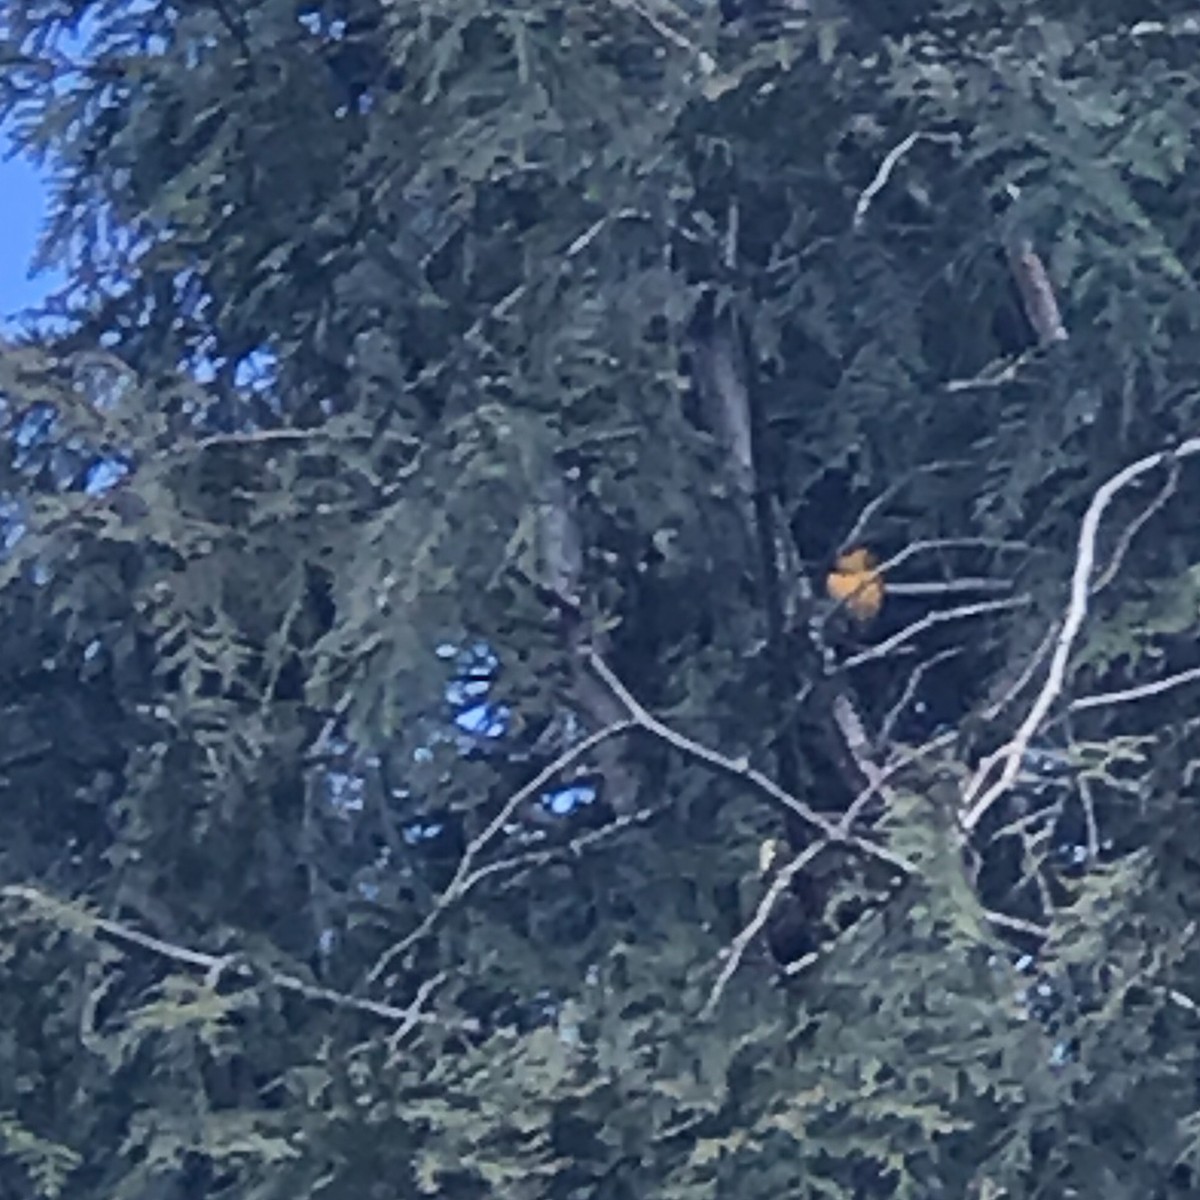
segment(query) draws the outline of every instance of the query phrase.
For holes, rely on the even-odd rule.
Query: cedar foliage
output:
[[[69,278],[46,323],[3,345],[2,734],[0,1192],[25,1195],[675,1197],[1173,1196],[1191,1194],[1197,1164],[1196,863],[1185,832],[1195,797],[1195,726],[1187,684],[1123,704],[1069,704],[1195,667],[1197,467],[1172,461],[1116,495],[1100,526],[1095,593],[1052,714],[1037,730],[1014,786],[962,844],[958,799],[973,769],[1014,734],[1044,675],[995,712],[1066,605],[1081,522],[1098,486],[1127,464],[1197,432],[1196,28],[1169,6],[1075,3],[749,5],[553,3],[15,0],[3,5],[3,107],[21,145],[44,156],[56,186],[44,252]],[[746,929],[771,884],[758,863],[766,839],[811,858],[780,904],[815,954],[781,973]],[[821,579],[853,532],[894,567],[880,618],[862,628],[820,597]],[[845,711],[894,776],[851,831],[868,844],[821,846],[797,805],[835,822],[856,798]],[[1012,272],[1023,246],[1044,257],[1070,337],[1038,347]],[[629,714],[582,653],[590,647],[655,718],[584,753],[580,739]],[[490,731],[452,720],[487,700]],[[566,781],[591,802],[558,804]]]

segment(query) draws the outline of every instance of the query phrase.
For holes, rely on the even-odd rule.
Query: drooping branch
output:
[[[399,1029],[392,1036],[405,1034],[417,1025],[434,1019],[424,1008],[430,994],[442,980],[440,976],[426,981],[418,990],[411,1004],[401,1007],[310,984],[288,973],[271,970],[260,971],[253,964],[241,961],[236,955],[215,955],[144,933],[124,923],[105,918],[54,898],[33,887],[22,885],[8,885],[0,889],[0,897],[23,902],[37,915],[69,931],[84,935],[100,935],[120,945],[137,948],[190,969],[203,972],[207,982],[213,987],[222,975],[240,977],[251,983],[260,980],[283,991],[336,1007],[360,1012],[396,1023]]]

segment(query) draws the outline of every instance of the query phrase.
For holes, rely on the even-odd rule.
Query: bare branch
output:
[[[1022,368],[1039,355],[1041,346],[1030,348],[1011,358],[999,359],[990,363],[974,376],[967,378],[950,380],[944,386],[947,393],[954,393],[1000,387],[1016,381]]]
[[[1011,740],[997,753],[982,762],[964,792],[962,822],[965,831],[972,831],[986,812],[1011,786],[1030,743],[1064,688],[1069,661],[1076,640],[1086,618],[1091,594],[1099,527],[1105,513],[1117,494],[1147,472],[1200,453],[1200,436],[1183,441],[1177,448],[1145,456],[1116,473],[1095,492],[1082,520],[1068,606],[1055,645],[1047,677],[1032,706]],[[986,786],[993,767],[1000,766],[999,776],[990,786]]]
[[[929,628],[942,624],[995,612],[1025,607],[1031,602],[1031,596],[1024,595],[1004,600],[984,601],[929,613],[876,645],[846,659],[841,665],[843,670],[849,670],[868,662],[885,657]]]
[[[577,859],[594,846],[611,840],[629,828],[647,824],[664,811],[664,806],[645,807],[637,811],[619,815],[604,825],[558,844],[527,852],[480,867],[464,882],[462,894],[472,890],[486,879],[508,872],[523,878],[530,870],[556,862]],[[512,886],[515,879],[505,880],[504,887]]]
[[[687,22],[689,15],[669,0],[613,0],[618,7],[629,7],[647,22],[663,40],[694,57],[701,74],[707,77],[715,72],[716,64],[711,55],[699,47],[667,21],[665,14],[681,24]]]
[[[728,984],[736,972],[749,947],[764,929],[777,903],[787,891],[797,875],[825,849],[829,842],[818,840],[809,845],[780,871],[758,905],[751,919],[738,933],[726,951],[720,971],[701,1010],[701,1020],[712,1016]]]
[[[592,668],[625,706],[634,724],[682,753],[705,763],[722,772],[744,780],[811,825],[829,841],[854,846],[869,856],[905,874],[911,874],[915,867],[906,859],[881,846],[842,828],[842,824],[816,811],[749,764],[746,759],[733,759],[669,727],[650,714],[632,695],[602,659],[592,651],[588,658]]]
[[[920,140],[925,140],[957,145],[959,140],[956,134],[950,133],[941,134],[916,131],[909,134],[892,148],[884,157],[874,177],[860,195],[855,207],[852,224],[857,229],[861,226],[873,201],[886,185],[899,162]]]
[[[965,592],[997,592],[1011,590],[1015,582],[1010,579],[995,579],[984,577],[961,577],[942,581],[919,581],[892,583],[887,585],[887,593],[891,596],[914,596],[955,594]]]
[[[999,715],[1024,689],[1037,671],[1052,647],[1058,631],[1058,622],[1052,624],[1025,666],[1012,684],[1007,687],[1000,697],[983,712],[984,719],[990,721],[995,720]]]
[[[1026,542],[976,537],[920,539],[908,544],[881,564],[878,569],[882,572],[888,571],[917,555],[933,550],[977,548],[1011,552],[1028,552],[1033,548]],[[890,585],[892,590],[901,585]]]
[[[633,722],[626,721],[613,724],[590,735],[565,751],[510,797],[492,820],[468,844],[450,882],[422,921],[407,935],[394,944],[382,954],[366,976],[367,984],[374,984],[395,960],[427,936],[448,909],[463,898],[484,876],[475,870],[475,863],[479,856],[525,804],[535,797],[563,771],[601,744],[632,728]]]
[[[915,468],[890,485],[866,504],[852,527],[842,540],[839,549],[847,549],[852,547],[862,539],[871,522],[879,511],[894,499],[897,494],[915,478],[921,475],[966,468],[971,464],[965,460],[939,460]]]
[[[1078,783],[1078,788],[1085,821],[1086,847],[1089,861],[1095,861],[1099,855],[1100,847],[1100,839],[1099,830],[1092,793],[1091,780],[1084,776],[1080,776]]]
[[[877,770],[837,822],[833,826],[830,835],[809,845],[780,871],[759,903],[751,919],[735,938],[725,953],[721,969],[701,1011],[701,1018],[711,1017],[750,945],[765,927],[775,906],[801,870],[811,862],[834,841],[849,840],[854,825],[870,800],[882,791],[886,782],[900,770],[936,748],[949,742],[953,735],[941,735],[924,744],[901,754],[882,768]]]
[[[1200,678],[1200,668],[1192,668],[1161,679],[1108,692],[1089,695],[1075,699],[1069,705],[1069,712],[1077,712],[1104,706],[1126,703],[1165,692]]]
[[[993,925],[1029,935],[1042,940],[1048,938],[1050,933],[1049,928],[1023,918],[1016,917],[992,910],[984,910],[985,917]]]
[[[1154,498],[1138,516],[1131,521],[1121,535],[1108,565],[1101,573],[1093,585],[1091,591],[1094,596],[1108,586],[1119,571],[1135,536],[1153,515],[1157,513],[1174,494],[1177,488],[1180,466],[1178,459],[1172,459],[1168,466],[1168,476],[1163,486]]]
[[[915,693],[926,673],[938,664],[962,653],[962,647],[951,647],[935,654],[923,662],[916,665],[910,673],[900,696],[884,716],[877,741],[879,745],[887,745],[892,739],[896,726]]]

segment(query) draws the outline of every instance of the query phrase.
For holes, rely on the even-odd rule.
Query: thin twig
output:
[[[620,815],[597,829],[589,830],[575,838],[555,845],[525,852],[481,867],[464,883],[463,892],[469,891],[486,879],[511,871],[516,877],[504,881],[503,887],[511,887],[530,870],[556,862],[576,860],[593,847],[610,840],[630,828],[647,824],[664,812],[663,806],[655,806]]]
[[[640,16],[667,42],[693,56],[702,74],[706,76],[710,75],[716,70],[716,63],[710,55],[670,25],[644,0],[615,0],[618,6],[630,8]],[[687,20],[688,15],[673,4],[658,0],[653,0],[659,9],[671,11],[673,18],[683,21]]]
[[[881,642],[845,660],[841,665],[842,670],[849,670],[868,662],[885,657],[926,630],[941,624],[996,612],[1025,607],[1031,602],[1031,596],[1024,595],[1003,600],[984,601],[929,613]]]
[[[779,872],[762,898],[749,922],[740,930],[726,950],[720,971],[700,1012],[701,1019],[710,1019],[726,988],[736,972],[750,946],[764,929],[778,901],[785,893],[801,870],[816,858],[828,844],[824,839],[811,843]]]
[[[1048,938],[1050,934],[1050,929],[1032,921],[991,910],[985,908],[984,915],[990,923],[1000,928],[1005,928],[1018,932],[1024,933],[1042,940]]]
[[[1077,712],[1104,706],[1125,703],[1161,693],[1193,681],[1200,679],[1200,668],[1192,668],[1158,680],[1152,681],[1104,693],[1098,693],[1078,698],[1072,701],[1069,706],[1069,712]]]
[[[920,684],[926,673],[938,664],[962,653],[962,647],[951,647],[938,652],[926,660],[916,665],[910,673],[900,696],[884,716],[876,744],[886,746],[892,739],[896,726]]]
[[[1016,381],[1022,367],[1040,354],[1042,348],[1037,345],[1009,359],[1001,359],[989,364],[973,377],[949,380],[944,386],[947,393],[954,393],[1000,387]]]
[[[892,583],[887,584],[887,595],[892,596],[919,596],[953,594],[965,592],[998,592],[1011,590],[1015,582],[1010,579],[995,579],[984,577],[962,577],[941,581],[916,581]]]
[[[886,185],[902,157],[907,153],[921,140],[957,144],[959,139],[955,133],[931,133],[916,131],[909,134],[893,147],[884,157],[874,177],[860,195],[855,207],[852,224],[855,229],[860,228],[873,201]]]
[[[1081,776],[1078,781],[1078,788],[1085,821],[1086,848],[1089,862],[1095,862],[1099,855],[1100,847],[1099,829],[1091,787],[1091,780],[1085,776]]]
[[[862,578],[857,587],[818,617],[815,627],[818,632],[844,607],[866,589],[878,586],[879,580],[896,567],[919,554],[934,550],[962,548],[984,548],[1002,551],[1030,551],[1028,543],[973,537],[960,538],[923,539],[910,543],[884,561],[862,572]],[[976,591],[1007,590],[1011,585],[1010,581],[968,578],[941,582],[885,583],[886,593],[895,595],[952,593],[959,591]],[[883,502],[898,489],[898,485],[877,497],[867,505],[850,534],[842,543],[842,549],[850,548],[870,521],[870,510]]]
[[[760,901],[751,919],[736,936],[725,952],[722,966],[701,1011],[702,1018],[711,1017],[724,992],[753,941],[765,927],[778,901],[799,872],[832,843],[851,841],[853,826],[871,799],[882,791],[887,781],[904,767],[952,740],[953,734],[942,734],[915,748],[905,751],[876,772],[833,826],[829,835],[811,843],[780,872]],[[912,874],[911,866],[903,874]]]
[[[475,860],[513,818],[520,808],[544,789],[560,773],[601,744],[629,730],[633,721],[620,721],[597,731],[565,751],[510,797],[492,820],[467,844],[453,877],[425,917],[410,933],[387,949],[378,959],[366,976],[366,983],[372,984],[379,980],[390,964],[427,936],[448,909],[463,898],[487,874],[476,871]]]
[[[905,487],[920,475],[931,474],[949,470],[964,469],[971,464],[965,460],[938,460],[915,468],[890,485],[865,505],[851,529],[842,540],[839,549],[850,549],[860,541],[875,515]]]
[[[1027,542],[977,537],[957,537],[953,538],[919,539],[910,543],[880,564],[877,569],[881,572],[890,571],[915,556],[932,550],[977,548],[1011,552],[1029,552],[1032,548]]]
[[[1119,571],[1135,536],[1148,521],[1154,515],[1161,509],[1176,491],[1180,468],[1179,460],[1172,460],[1169,465],[1167,478],[1159,492],[1140,514],[1129,523],[1121,535],[1108,565],[1100,574],[1092,586],[1092,595],[1096,595],[1107,587]]]
[[[1058,623],[1054,622],[1050,627],[1024,667],[1012,684],[1008,686],[1002,695],[983,712],[983,716],[986,721],[993,721],[1022,692],[1039,668],[1052,647],[1058,631]]]

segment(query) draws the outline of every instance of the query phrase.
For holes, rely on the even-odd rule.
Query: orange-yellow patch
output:
[[[827,577],[826,586],[829,597],[847,608],[857,621],[865,622],[876,616],[882,606],[884,595],[884,584],[882,576],[877,569],[877,559],[868,549],[860,547],[847,551],[839,556]]]

